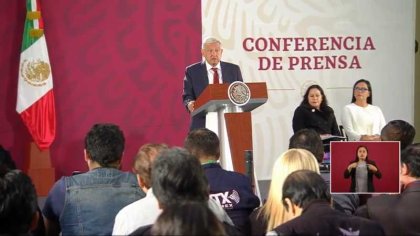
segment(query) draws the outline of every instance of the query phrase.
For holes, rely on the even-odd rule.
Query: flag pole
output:
[[[53,88],[52,74],[46,41],[44,33],[44,24],[39,0],[26,0],[26,14],[20,58],[18,84],[18,88],[16,110],[20,115],[29,132],[32,137],[34,142],[30,143],[29,152],[29,156],[26,160],[24,170],[31,177],[39,196],[46,196],[49,190],[55,182],[55,171],[51,164],[50,153],[49,149],[55,137],[56,127],[55,106]]]

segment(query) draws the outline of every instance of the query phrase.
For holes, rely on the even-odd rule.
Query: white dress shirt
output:
[[[116,216],[112,235],[127,235],[131,233],[140,227],[152,224],[156,221],[162,210],[159,208],[157,200],[153,193],[151,187],[147,192],[145,197],[139,200],[128,205],[119,211],[119,212]]]

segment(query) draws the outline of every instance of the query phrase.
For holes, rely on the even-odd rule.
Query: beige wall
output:
[[[415,93],[414,110],[415,114],[414,119],[414,125],[416,129],[416,133],[415,142],[420,142],[420,49],[415,55]],[[418,15],[420,16],[420,4],[416,4],[416,35],[416,39],[420,44],[420,17],[418,17],[417,16]]]

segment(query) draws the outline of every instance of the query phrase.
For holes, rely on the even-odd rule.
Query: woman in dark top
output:
[[[316,131],[321,135],[335,135],[340,136],[341,134],[338,127],[334,113],[333,109],[328,106],[327,99],[322,88],[318,85],[311,85],[307,90],[299,107],[297,107],[294,113],[293,120],[293,128],[294,132],[305,128],[312,129]]]
[[[368,159],[368,150],[366,146],[359,146],[356,151],[356,156],[355,160],[350,163],[346,169],[344,173],[344,177],[347,178],[351,177],[351,181],[350,192],[374,192],[373,175],[380,179],[382,175],[374,161]]]

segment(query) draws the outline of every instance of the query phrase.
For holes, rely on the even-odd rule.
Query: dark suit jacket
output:
[[[366,160],[366,163],[374,166],[379,170],[375,173],[374,173],[368,169],[368,192],[374,192],[373,177],[374,174],[377,178],[381,178],[382,177],[381,173],[376,165],[374,161],[370,160]],[[351,177],[351,181],[350,192],[355,192],[356,186],[356,182],[355,178],[356,174],[356,168],[354,168],[349,172],[347,168],[346,169],[344,172],[344,178],[347,178]],[[355,163],[355,161],[354,161],[349,164]]]
[[[205,61],[204,61],[193,64],[187,67],[185,71],[185,75],[183,83],[183,95],[182,93],[183,102],[187,109],[188,110],[187,106],[188,102],[192,101],[197,99],[209,83],[208,74]],[[231,83],[235,81],[243,81],[243,80],[239,66],[234,64],[220,61],[220,64],[222,73],[222,77],[223,83]],[[193,116],[190,126],[190,130],[201,128],[205,128],[205,115],[199,116]]]
[[[394,194],[390,195],[386,194],[374,197],[368,199],[367,204],[357,209],[356,215],[371,219],[380,223],[384,229],[387,235],[420,235],[420,211],[418,205],[420,201],[420,180],[411,183],[399,194]]]
[[[277,227],[273,231],[279,235],[353,235],[384,235],[384,232],[381,226],[376,222],[359,217],[347,215],[331,208],[329,203],[326,201],[320,201],[316,200],[304,209],[301,215]]]

